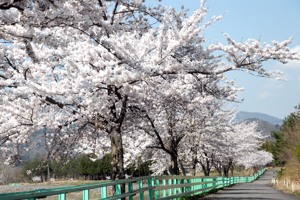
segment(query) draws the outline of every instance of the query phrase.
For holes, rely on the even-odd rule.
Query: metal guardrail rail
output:
[[[264,168],[253,176],[241,177],[208,177],[186,176],[150,176],[113,181],[101,182],[93,184],[46,189],[23,192],[10,193],[0,194],[0,200],[22,200],[20,199],[34,200],[51,196],[57,195],[59,200],[67,200],[67,194],[70,193],[82,191],[82,200],[90,200],[90,190],[97,189],[99,194],[98,199],[113,200],[118,200],[122,198],[127,198],[130,200],[136,199],[145,200],[155,200],[153,199],[165,200],[179,198],[185,196],[189,196],[198,195],[209,191],[215,189],[226,187],[234,184],[251,182],[255,180],[265,172],[267,168]],[[125,193],[121,193],[121,185],[126,184]],[[115,188],[115,193],[114,195],[111,188]]]

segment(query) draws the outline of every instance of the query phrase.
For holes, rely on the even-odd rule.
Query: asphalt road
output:
[[[259,179],[251,183],[238,184],[231,187],[226,188],[222,190],[217,193],[210,195],[203,199],[214,200],[255,200],[300,200],[300,198],[287,194],[282,193],[282,192],[277,190],[271,186],[271,180],[274,176],[274,172],[272,171],[266,171]]]

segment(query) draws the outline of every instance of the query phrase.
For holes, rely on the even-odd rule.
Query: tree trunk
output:
[[[210,162],[208,158],[205,158],[205,161],[200,163],[203,171],[204,172],[204,176],[210,176],[210,172],[211,168]]]
[[[222,176],[222,166],[219,162],[215,162],[214,165],[214,166],[217,171],[219,176]]]
[[[171,156],[171,163],[170,170],[169,170],[172,176],[173,175],[179,175],[179,171],[178,158],[177,153],[173,153]]]
[[[50,175],[50,162],[51,161],[47,160],[47,182],[50,183],[50,178],[51,180]]]
[[[209,159],[206,158],[206,172],[205,176],[210,176],[210,173],[211,167]]]
[[[223,165],[223,172],[225,177],[228,177],[229,175],[229,171],[232,165],[232,160],[230,160],[227,165]]]
[[[196,169],[197,163],[197,159],[194,159],[192,164],[193,176],[196,176]]]
[[[123,179],[125,176],[124,165],[123,150],[121,134],[116,130],[114,130],[110,133],[111,145],[112,163],[112,179],[114,180]]]
[[[111,148],[112,162],[111,161],[112,167],[112,180],[114,180],[125,179],[124,160],[123,153],[125,152],[123,151],[122,138],[121,131],[116,127],[112,129],[110,133],[111,144]],[[121,187],[122,194],[123,193],[125,192],[125,184],[122,184]],[[115,189],[114,187],[114,191],[115,193]]]
[[[234,168],[233,164],[230,168],[231,174],[231,176],[234,176]]]
[[[204,165],[206,164],[200,163],[201,166],[204,173],[204,176],[209,176],[210,174],[210,170]]]
[[[222,169],[220,168],[216,168],[219,176],[222,176]]]
[[[186,171],[183,165],[182,161],[179,161],[180,165],[180,169],[182,172],[183,176],[186,176]]]
[[[228,166],[223,166],[223,176],[228,177],[229,175],[229,170]]]
[[[127,96],[122,97],[118,90],[115,86],[109,85],[108,88],[108,95],[112,96],[116,96],[114,97],[119,99],[117,100],[112,98],[112,104],[110,108],[110,112],[111,118],[114,123],[109,129],[108,131],[110,136],[111,144],[111,148],[112,162],[111,160],[112,168],[112,179],[114,180],[125,179],[124,160],[124,153],[122,141],[122,125],[126,115],[127,105],[127,100],[128,100]],[[118,115],[117,108],[117,106],[116,105],[118,100],[122,103],[122,108]],[[125,193],[125,184],[121,184],[121,193]],[[114,193],[116,190],[115,186],[114,185],[113,189]],[[126,198],[122,198],[122,200],[125,199]]]

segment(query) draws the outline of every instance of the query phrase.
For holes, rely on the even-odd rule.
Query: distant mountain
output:
[[[272,131],[276,131],[280,129],[280,127],[283,122],[283,120],[263,113],[249,112],[241,111],[237,113],[236,117],[235,115],[235,120],[237,123],[244,122],[250,122],[248,123],[255,121],[257,122],[257,131],[262,132],[262,135],[266,136],[266,140],[270,141],[274,141],[274,139],[271,134]]]
[[[271,124],[276,125],[281,125],[283,122],[283,120],[273,116],[267,114],[254,112],[249,112],[242,111],[238,112],[235,118],[236,122],[240,123],[240,122],[251,119],[257,119],[262,120]]]
[[[243,122],[250,123],[254,121],[258,124],[257,125],[256,131],[261,132],[263,136],[267,137],[264,139],[267,141],[275,141],[275,140],[272,136],[272,131],[278,131],[280,129],[280,125],[276,124],[275,125],[269,122],[263,120],[251,118],[252,119],[247,119]]]

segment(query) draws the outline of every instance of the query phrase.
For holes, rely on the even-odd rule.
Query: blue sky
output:
[[[206,36],[209,42],[224,41],[223,33],[227,33],[237,41],[244,41],[250,38],[254,38],[259,39],[263,42],[269,43],[273,40],[281,41],[293,36],[293,42],[289,47],[300,51],[300,0],[207,0],[207,5],[209,9],[208,19],[212,16],[224,15],[224,19],[214,25],[206,32]],[[265,63],[264,68],[272,70],[278,69],[282,71],[287,79],[287,81],[280,81],[267,78],[255,77],[242,72],[233,72],[226,74],[230,78],[236,80],[237,85],[242,87],[246,90],[240,94],[239,98],[245,101],[238,105],[238,109],[244,111],[265,113],[276,117],[283,118],[291,113],[296,105],[300,104],[300,61],[295,61],[284,65],[272,62]],[[200,0],[164,0],[164,4],[173,7],[178,8],[182,5],[189,9],[191,14],[196,9],[200,7]]]

